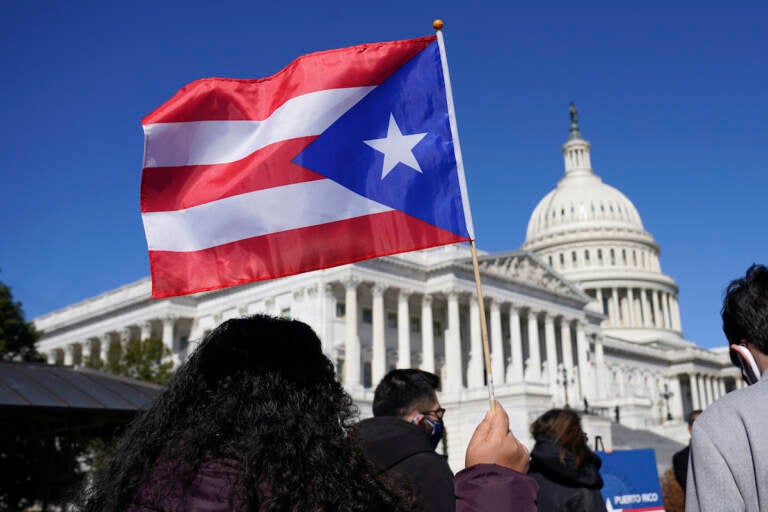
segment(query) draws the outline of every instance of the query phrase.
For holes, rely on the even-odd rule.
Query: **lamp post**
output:
[[[669,391],[668,385],[664,383],[664,392],[659,395],[665,400],[667,412],[666,420],[669,421],[673,419],[670,411],[669,400],[674,394],[673,392]]]
[[[562,385],[564,390],[565,408],[569,408],[568,389],[569,385],[574,384],[574,380],[572,376],[569,380],[567,368],[563,364],[559,364],[559,375],[556,381],[558,385]]]

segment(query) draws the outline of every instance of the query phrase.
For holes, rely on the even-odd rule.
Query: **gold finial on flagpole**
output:
[[[444,24],[442,20],[441,19],[437,19],[433,21],[433,28],[437,31],[441,31],[443,27]]]

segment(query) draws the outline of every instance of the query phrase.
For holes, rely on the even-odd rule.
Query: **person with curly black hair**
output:
[[[333,365],[321,350],[321,342],[310,327],[299,321],[260,315],[226,321],[207,336],[152,405],[129,426],[104,469],[98,472],[81,499],[82,510],[108,512],[257,510],[262,511],[329,511],[414,510],[413,498],[403,494],[378,475],[349,433],[358,413],[352,400],[335,378]]]

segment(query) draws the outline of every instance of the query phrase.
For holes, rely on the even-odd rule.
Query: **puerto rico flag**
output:
[[[143,120],[145,143],[140,208],[148,243],[154,297],[169,297],[280,277],[386,255],[474,239],[464,177],[446,83],[446,70],[436,36],[416,39],[364,45],[304,55],[273,76],[257,80],[205,79],[190,83]]]

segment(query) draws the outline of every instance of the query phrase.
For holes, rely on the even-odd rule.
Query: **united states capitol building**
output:
[[[577,115],[573,109],[570,136],[562,147],[566,171],[554,189],[543,197],[530,216],[525,242],[519,251],[480,254],[479,261],[490,340],[492,370],[496,396],[510,413],[512,431],[530,444],[528,425],[545,410],[566,405],[590,412],[584,416],[585,429],[592,435],[602,435],[606,448],[611,448],[610,424],[619,414],[622,425],[649,430],[687,444],[684,418],[690,410],[702,408],[741,384],[737,370],[731,367],[726,353],[702,349],[684,338],[674,279],[662,272],[657,245],[632,202],[620,191],[604,183],[591,167],[589,143],[580,134]],[[454,470],[462,467],[465,448],[476,424],[488,407],[478,306],[469,247],[453,245],[372,260],[304,274],[188,296],[156,300],[151,298],[149,277],[34,319],[35,326],[44,332],[38,347],[51,364],[80,365],[89,357],[105,357],[111,345],[152,337],[162,339],[180,365],[204,335],[227,319],[261,312],[294,317],[310,324],[322,338],[326,354],[336,363],[338,375],[365,415],[369,415],[374,386],[390,368],[418,367],[442,375],[441,403],[446,408],[447,452]]]

